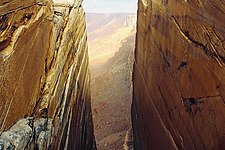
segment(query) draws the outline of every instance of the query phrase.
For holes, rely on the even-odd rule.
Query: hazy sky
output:
[[[90,12],[107,13],[118,13],[122,12],[135,13],[137,12],[137,0],[83,0],[83,5],[85,9],[86,12]]]

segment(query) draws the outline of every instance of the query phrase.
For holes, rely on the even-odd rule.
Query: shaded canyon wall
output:
[[[57,0],[53,2],[46,0],[26,0],[22,1],[12,0],[1,0],[0,6],[0,113],[0,149],[14,148],[17,149],[32,149],[36,148],[43,149],[92,149],[94,143],[90,101],[90,96],[88,60],[88,56],[85,15],[81,4],[82,0],[69,1],[65,3]]]
[[[225,31],[225,2],[222,0],[209,0],[205,1],[199,0],[169,0],[139,0],[137,32],[137,38],[133,79],[134,81],[134,90],[132,112],[136,148],[145,150],[152,149],[184,149],[188,150],[197,149],[225,149],[225,130],[224,126],[225,122],[225,81],[225,53],[224,49]]]

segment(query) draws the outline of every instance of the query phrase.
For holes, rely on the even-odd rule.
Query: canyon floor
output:
[[[109,150],[132,149],[132,133],[131,118],[132,86],[132,72],[135,38],[135,15],[131,14],[87,14],[87,24],[89,39],[90,64],[91,76],[92,111],[94,124],[95,136],[98,150],[103,150],[107,149]],[[100,18],[101,22],[91,22],[95,18]]]

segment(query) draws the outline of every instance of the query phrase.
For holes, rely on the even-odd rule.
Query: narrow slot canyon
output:
[[[224,46],[225,36],[225,4],[224,0],[135,0],[123,0],[117,1],[99,0],[0,0],[0,150],[97,150],[221,150],[225,149],[225,85],[224,81],[225,69],[225,50]]]
[[[135,41],[137,17],[137,0],[128,1],[124,1],[120,3],[108,1],[105,1],[100,1],[96,2],[88,1],[84,2],[84,7],[86,10],[87,33],[88,37],[89,54],[91,82],[90,82],[93,123],[97,149],[102,150],[133,150],[133,135],[131,113],[131,109],[133,90],[132,78],[134,57]],[[128,4],[126,10],[124,10],[123,4]],[[109,8],[106,10],[103,8]]]
[[[134,52],[136,28],[136,13],[87,13],[87,25],[88,41],[90,57],[90,67],[91,81],[90,85],[92,101],[92,109],[94,130],[97,148],[101,150],[106,149],[110,150],[127,149],[132,149],[133,143],[132,145],[133,139],[131,117],[132,89],[132,77],[134,56]],[[99,22],[95,22],[98,18]]]

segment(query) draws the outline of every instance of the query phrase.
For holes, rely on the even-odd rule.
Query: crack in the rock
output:
[[[53,4],[53,7],[60,7],[69,8],[73,8],[73,5],[67,4]]]
[[[200,107],[197,105],[204,103],[205,100],[204,99],[214,98],[221,97],[223,96],[220,95],[212,95],[214,96],[209,96],[193,97],[185,98],[181,97],[184,103],[185,109],[186,107],[186,112],[188,112],[192,118],[193,117],[197,114],[197,113],[202,111]]]
[[[221,60],[224,65],[225,63],[225,57],[224,57],[216,52],[214,52],[210,51],[208,47],[200,42],[196,40],[195,40],[190,36],[188,31],[184,31],[181,27],[180,25],[174,16],[172,14],[172,19],[174,23],[184,38],[190,43],[194,44],[196,46],[201,48],[207,56],[214,57],[217,59],[218,59],[219,63],[218,61],[219,64]]]
[[[54,11],[54,15],[59,16],[63,16],[63,13],[58,11]]]
[[[221,84],[222,86],[223,80],[219,81],[221,82],[216,86],[217,89],[220,88]]]
[[[186,107],[186,112],[189,113],[190,117],[195,117],[198,112],[201,112],[201,108],[197,105],[200,103],[204,103],[202,101],[200,102],[195,98],[191,97],[189,98],[182,98],[182,99],[184,103],[185,109]]]
[[[26,9],[32,7],[36,5],[39,5],[35,3],[32,4],[27,6],[21,6],[15,9],[9,10],[8,12],[1,14],[0,15],[1,16],[2,16],[13,13],[14,12]]]
[[[223,101],[224,105],[225,104],[225,100],[223,96],[221,94],[221,97]]]
[[[41,96],[43,95],[41,94],[42,95],[38,98],[35,104],[33,109],[32,116],[38,115],[36,114],[38,111],[39,105],[41,104],[42,98]],[[40,90],[40,92],[44,92],[43,91],[45,87],[46,83],[44,83]]]
[[[191,105],[196,105],[203,102],[204,100],[203,99],[215,98],[220,97],[222,96],[220,95],[215,95],[211,96],[205,96],[195,97],[183,98],[182,96],[183,101],[186,102],[184,101],[189,101]]]
[[[177,69],[178,70],[179,70],[184,67],[188,65],[186,61],[182,61],[180,65]]]
[[[3,2],[2,5],[5,5],[10,3],[10,1],[5,1],[7,2]]]
[[[222,95],[215,95],[211,96],[207,96],[195,97],[195,99],[204,99],[209,98],[220,97]],[[185,98],[184,97],[184,99],[185,99]],[[187,99],[187,98],[186,97],[186,99]]]

